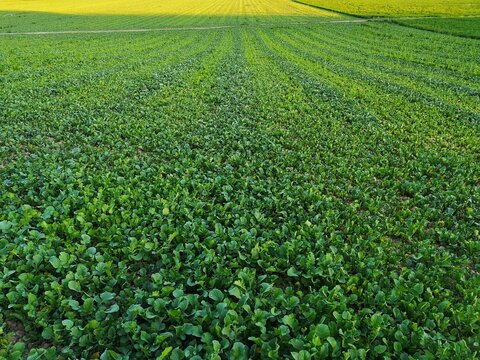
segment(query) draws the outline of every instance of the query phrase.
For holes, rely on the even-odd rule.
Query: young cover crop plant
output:
[[[272,359],[373,358],[473,359],[479,356],[480,310],[479,298],[480,150],[480,73],[478,40],[442,34],[386,23],[299,24],[271,15],[269,24],[234,25],[243,16],[226,17],[232,28],[129,33],[0,36],[0,330],[0,358],[203,359]],[[209,16],[197,14],[195,22],[208,24]],[[187,17],[171,17],[185,26]]]

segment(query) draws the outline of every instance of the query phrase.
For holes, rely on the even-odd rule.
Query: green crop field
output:
[[[456,16],[480,16],[480,1],[476,0],[381,0],[383,1],[375,0],[295,0],[299,2],[307,4],[345,13],[366,16],[387,16],[391,17],[406,16],[447,16],[451,17]]]
[[[0,3],[0,359],[474,359],[480,356],[480,41],[476,19],[362,19],[287,0],[8,0]],[[451,9],[452,16],[478,15],[478,0]],[[332,0],[322,0],[320,6],[356,15],[360,14],[340,7]],[[451,11],[439,4],[438,10],[418,11],[418,15],[444,15]],[[411,15],[424,4],[426,9],[438,9],[430,0],[418,0]],[[370,16],[383,8],[370,2]]]
[[[351,0],[347,1],[339,0],[293,0],[300,4],[304,4],[316,9],[326,11],[331,11],[337,14],[352,17],[384,19],[390,20],[398,24],[419,29],[452,35],[480,39],[480,0],[423,0],[419,1],[415,0]]]
[[[430,31],[471,38],[480,39],[480,18],[469,18],[435,18],[437,19],[426,18],[393,20],[397,23],[407,26]]]

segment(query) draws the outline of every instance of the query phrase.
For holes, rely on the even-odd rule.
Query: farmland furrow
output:
[[[22,119],[21,123],[14,127],[5,130],[7,134],[14,130],[18,136],[28,138],[29,127],[32,122],[39,123],[35,143],[30,140],[24,145],[32,151],[49,139],[47,135],[51,130],[59,127],[65,131],[72,131],[80,124],[90,123],[99,121],[99,113],[107,115],[106,111],[110,111],[110,117],[116,112],[115,105],[128,97],[135,87],[143,88],[145,84],[144,77],[145,72],[149,76],[153,72],[161,79],[161,68],[167,69],[175,64],[182,69],[183,62],[189,63],[195,58],[195,54],[203,53],[204,48],[189,47],[196,37],[187,38],[186,41],[174,42],[164,50],[169,51],[169,56],[158,56],[156,51],[151,52],[149,61],[139,61],[137,57],[130,57],[135,61],[131,64],[127,62],[116,62],[118,66],[111,68],[106,64],[103,70],[93,66],[91,74],[82,72],[67,79],[63,78],[51,80],[44,87],[40,87],[34,94],[32,90],[22,88],[15,90],[33,94],[21,100],[17,97],[10,99],[4,96],[2,101],[5,105],[3,118],[5,122],[13,123],[14,119]],[[46,94],[50,94],[57,89],[48,103],[43,101],[42,89]],[[29,107],[22,110],[18,104],[24,104],[28,103],[35,107],[36,111],[32,113]],[[210,34],[210,43],[204,42],[206,46],[214,44],[216,34]],[[123,74],[131,74],[132,69],[136,69],[134,80]],[[98,93],[96,98],[89,95],[92,91]],[[27,83],[27,87],[33,87],[34,83]],[[7,145],[15,154],[16,149]],[[114,88],[115,96],[112,97],[111,92]],[[152,63],[156,66],[155,70],[152,69]],[[109,93],[108,97],[100,95]],[[71,101],[65,101],[70,97]],[[57,119],[63,119],[60,123]]]
[[[391,49],[387,44],[383,45],[370,41],[375,38],[372,36],[364,36],[358,39],[345,35],[337,29],[333,29],[328,36],[320,32],[309,29],[305,29],[299,32],[311,41],[317,41],[317,46],[321,43],[325,43],[343,50],[347,53],[353,53],[363,55],[371,61],[375,63],[386,65],[393,69],[400,69],[407,74],[423,81],[444,86],[458,87],[466,93],[473,93],[480,90],[476,83],[477,78],[471,71],[468,77],[465,71],[464,64],[468,62],[475,64],[474,54],[470,57],[462,57],[461,62],[455,63],[447,60],[451,71],[450,74],[445,68],[435,67],[431,64],[419,64],[417,61],[409,62],[404,55],[409,54],[416,50],[407,45],[400,49]],[[462,72],[452,72],[457,69],[462,69]],[[445,63],[447,59],[443,58],[439,61]],[[457,44],[465,47],[466,44]],[[432,56],[429,52],[428,56]]]
[[[389,165],[392,170],[397,166],[399,170],[397,174],[394,172],[387,176],[385,174],[381,176],[372,174],[372,178],[378,177],[380,178],[384,178],[384,185],[391,189],[392,185],[391,180],[387,179],[391,176],[396,179],[398,176],[407,177],[413,177],[411,181],[415,181],[416,176],[425,176],[421,173],[417,174],[417,157],[416,152],[403,152],[402,149],[404,150],[411,147],[415,144],[418,149],[425,148],[426,153],[420,156],[420,160],[425,157],[429,158],[433,155],[432,164],[436,161],[434,159],[437,155],[431,153],[433,144],[418,143],[419,131],[424,131],[428,139],[428,133],[433,130],[430,128],[422,129],[419,124],[412,123],[408,123],[403,124],[395,122],[396,123],[383,122],[380,124],[374,122],[375,126],[381,126],[382,131],[377,134],[381,136],[374,139],[377,141],[369,141],[370,144],[375,144],[376,148],[372,148],[370,152],[371,156],[377,153],[384,154],[391,152],[393,156]],[[439,153],[443,153],[449,157],[455,156],[459,165],[454,169],[456,170],[450,169],[458,174],[458,178],[454,180],[460,182],[456,185],[465,188],[466,184],[470,190],[467,190],[464,195],[465,197],[463,201],[466,207],[469,202],[468,195],[474,188],[475,184],[470,182],[464,183],[462,179],[471,179],[471,176],[479,169],[475,166],[471,166],[476,163],[475,156],[468,158],[460,157],[460,153],[456,149],[448,150],[451,147],[444,148],[443,146],[435,145]],[[264,41],[272,45],[272,50],[285,57],[290,62],[295,63],[294,73],[300,74],[300,68],[303,71],[307,71],[306,76],[316,78],[318,78],[321,83],[330,82],[329,78],[321,75],[320,68],[316,65],[306,63],[303,58],[288,52],[286,48],[277,47],[271,43],[272,39],[271,37],[263,37]],[[435,203],[433,203],[427,201],[421,206],[431,215],[431,221],[435,221],[436,218],[441,217],[441,212],[434,213],[439,210],[433,212],[428,209],[431,207],[436,208],[435,202],[437,204],[439,200],[438,195],[431,196],[433,195],[429,193],[429,187],[425,187],[424,190],[426,195]],[[468,251],[468,247],[464,248],[465,244],[459,243],[451,243],[451,246],[461,252]],[[468,146],[475,148],[475,132],[468,128],[464,130],[471,133],[472,139]],[[444,190],[438,189],[436,190],[444,192],[444,196],[448,196],[449,185],[447,185],[442,189]],[[380,151],[379,146],[384,144],[389,146],[390,150],[386,149]],[[352,116],[351,113],[355,114],[355,110],[350,113],[346,113],[346,121],[353,121],[347,119]],[[378,111],[378,110],[370,105],[368,109],[374,113]],[[448,134],[448,130],[444,129],[446,139],[452,139]],[[422,170],[432,176],[431,171],[427,168]],[[390,115],[379,113],[380,118],[384,116],[390,117]],[[416,130],[413,132],[407,128],[414,126]],[[403,145],[396,145],[398,139],[402,141]],[[338,87],[339,83],[333,82],[332,85]],[[403,190],[399,188],[399,195],[403,194]],[[468,228],[467,224],[465,224],[467,232],[471,232]],[[398,121],[402,120],[397,115],[396,120]],[[316,69],[315,72],[312,72],[312,66]],[[377,187],[382,184],[378,182],[375,186]],[[337,173],[336,177],[340,177],[342,175]],[[367,112],[366,120],[370,116]],[[364,154],[368,157],[365,159],[369,159],[368,153]],[[455,126],[464,126],[455,123]],[[430,186],[437,183],[435,180]],[[360,115],[357,119],[363,119]],[[391,134],[392,138],[389,138],[388,134]],[[442,177],[446,175],[438,174]],[[354,123],[359,120],[353,120]],[[464,146],[459,144],[458,147]],[[453,227],[454,223],[451,224]]]
[[[395,84],[395,90],[386,89],[391,92],[397,91],[416,99],[423,98],[426,102],[455,111],[462,113],[464,118],[475,118],[475,114],[480,112],[478,101],[480,94],[480,90],[478,93],[470,91],[466,93],[462,92],[456,96],[455,92],[452,92],[451,87],[442,87],[437,83],[430,86],[423,81],[420,80],[416,74],[407,73],[397,66],[394,68],[386,66],[385,62],[378,62],[370,54],[360,57],[357,51],[353,50],[341,49],[337,50],[335,43],[319,42],[310,39],[309,35],[304,35],[300,33],[294,34],[281,34],[281,40],[299,49],[308,43],[309,54],[321,54],[321,63],[326,64],[333,64],[338,61],[341,65],[334,71],[350,74],[351,78],[357,78],[374,82],[379,86],[386,86],[385,82],[389,84]],[[316,58],[317,63],[320,58]]]
[[[382,288],[387,288],[393,285],[382,281],[383,273],[377,273],[378,277],[371,279],[372,274],[367,271],[363,272],[362,267],[357,265],[364,262],[363,257],[378,256],[378,253],[368,251],[369,243],[363,238],[361,230],[363,220],[357,222],[355,207],[362,203],[362,198],[354,199],[357,197],[353,194],[365,194],[365,189],[362,190],[353,188],[353,192],[348,195],[350,199],[344,195],[340,195],[341,202],[336,204],[333,208],[340,209],[345,213],[340,213],[340,217],[335,219],[335,221],[327,224],[331,225],[334,224],[342,226],[337,231],[348,232],[347,228],[356,228],[356,238],[346,239],[341,239],[337,237],[331,237],[326,239],[325,243],[312,241],[308,242],[313,247],[310,249],[303,249],[301,254],[307,254],[315,247],[313,258],[322,258],[322,254],[328,246],[343,249],[339,252],[343,254],[342,258],[337,259],[341,264],[337,264],[344,271],[355,273],[358,280],[361,283],[365,281],[362,286],[367,286],[378,281],[382,283]],[[308,134],[301,134],[304,136],[298,136],[299,146],[305,151],[312,150],[313,154],[322,154],[318,147],[321,147],[322,141],[319,141],[316,145],[312,144],[308,147],[305,143],[306,139],[311,140],[319,133],[325,133],[332,124],[322,124],[325,120],[323,114],[333,113],[336,111],[323,112],[319,112],[317,119],[315,116],[311,125],[307,114],[311,114],[313,109],[309,109],[307,113],[301,113],[301,122],[305,121],[308,129],[311,129]],[[342,168],[342,162],[345,159],[351,159],[350,171],[353,176],[344,185],[353,184],[363,177],[362,171],[368,175],[369,166],[373,166],[371,162],[362,164],[361,158],[356,157],[360,154],[355,154],[356,151],[362,152],[362,148],[358,149],[350,149],[349,154],[335,152],[338,156],[335,160],[337,167]],[[308,188],[319,196],[317,201],[331,201],[329,197],[320,196],[321,193],[328,194],[335,193],[335,188],[328,187],[328,178],[319,178],[318,182],[309,183]],[[265,72],[261,78],[266,79],[268,75],[272,77],[270,86],[274,86],[278,83],[278,79],[282,79],[282,85],[286,86],[290,79],[281,72],[276,71],[271,62],[267,62],[265,68]],[[290,89],[285,89],[285,94],[280,93],[279,99],[283,99],[286,94],[294,94],[300,103],[305,104],[313,104],[315,100],[309,92],[305,93],[308,97],[303,102],[299,96],[300,89],[299,84],[293,84]],[[320,168],[316,168],[315,165],[318,161],[314,156],[308,160],[309,167],[319,171],[323,166],[322,174],[331,174],[334,170],[327,165],[326,159],[322,157],[319,163]],[[400,247],[398,253],[392,252],[388,255],[393,257],[385,262],[387,263],[396,263],[401,262],[404,257],[403,251],[412,251],[413,247]],[[388,239],[388,232],[381,234],[381,223],[377,222],[376,229],[378,232],[378,240],[382,240],[382,243],[376,243],[373,247],[378,251],[382,244],[390,247],[390,243],[381,239]],[[258,60],[262,56],[256,55],[251,57],[255,60],[255,69],[259,69],[261,66]],[[342,175],[338,174],[338,176],[333,176],[336,180],[337,191],[339,191],[341,186],[339,181]],[[388,278],[395,277],[392,273],[395,273],[394,269],[389,268],[387,264],[383,268],[387,272],[392,271]],[[463,269],[465,265],[465,259],[458,259],[458,269]],[[318,278],[318,274],[314,275],[301,274],[311,281]],[[271,113],[275,113],[275,106],[282,107],[281,103],[275,104],[272,105]],[[330,283],[327,276],[322,284],[329,284],[329,286],[334,286],[334,283]],[[291,123],[295,123],[294,112],[290,114]],[[327,212],[323,214],[323,221],[326,221],[325,216],[334,214]],[[363,294],[359,293],[359,297],[358,301],[364,301],[368,303],[368,299],[360,300]],[[344,194],[348,194],[348,188],[352,186],[345,186],[344,190]],[[343,131],[349,132],[349,127],[343,127]],[[391,193],[386,196],[386,198],[391,197],[396,195]],[[332,134],[336,138],[341,134]],[[362,136],[361,133],[356,132],[357,136]],[[406,281],[402,276],[400,282]],[[280,89],[276,86],[276,94]],[[432,280],[432,284],[440,279]],[[319,285],[316,285],[314,288],[318,289]],[[264,84],[267,89],[269,84]],[[343,173],[343,176],[348,176],[348,174]],[[381,310],[387,311],[388,307]],[[318,192],[317,187],[322,190]],[[302,261],[297,260],[297,264]],[[325,293],[326,289],[321,289]],[[356,155],[353,159],[352,154]],[[350,143],[359,143],[354,141]],[[323,229],[328,231],[327,227]],[[345,243],[348,243],[344,249]],[[368,232],[366,229],[365,236]],[[308,273],[307,269],[303,270]],[[354,130],[351,134],[355,134]],[[442,276],[446,276],[445,272]],[[314,292],[310,293],[314,296]],[[317,103],[319,101],[317,96]],[[333,228],[331,231],[335,231]],[[331,266],[335,266],[333,263]],[[281,68],[286,69],[282,66]]]

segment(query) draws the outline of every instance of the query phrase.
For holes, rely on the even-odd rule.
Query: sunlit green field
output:
[[[337,20],[342,17],[335,13],[302,5],[289,0],[227,0],[148,0],[134,1],[128,0],[72,1],[57,0],[51,1],[42,0],[24,1],[13,0],[0,2],[0,30],[13,32],[18,31],[36,31],[74,29],[80,30],[95,29],[139,29],[165,27],[177,27],[261,24],[286,24]]]
[[[95,1],[57,0],[32,0],[28,1],[4,0],[0,6],[3,11],[45,12],[61,14],[96,15],[140,15],[173,16],[186,15],[199,16],[247,16],[276,15],[280,16],[311,15],[336,16],[330,13],[318,11],[287,0],[241,0],[237,1],[213,0],[161,0],[139,0],[134,2],[127,0],[99,0]]]
[[[368,21],[284,0],[110,1],[2,1],[0,9],[0,359],[474,359],[479,356],[480,310],[479,296],[480,150],[480,49],[475,20],[466,21],[448,35],[440,20],[413,19],[429,30],[418,29],[416,24]]]

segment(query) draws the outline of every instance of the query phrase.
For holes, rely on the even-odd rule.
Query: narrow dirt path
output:
[[[170,31],[193,30],[199,30],[218,29],[231,28],[235,26],[231,26],[226,25],[224,26],[216,26],[194,27],[169,27],[163,28],[141,29],[122,29],[100,30],[72,30],[50,31],[24,32],[12,32],[10,33],[6,32],[0,33],[0,36],[19,35],[45,35],[68,34],[92,34],[115,33],[134,33],[151,32]]]

